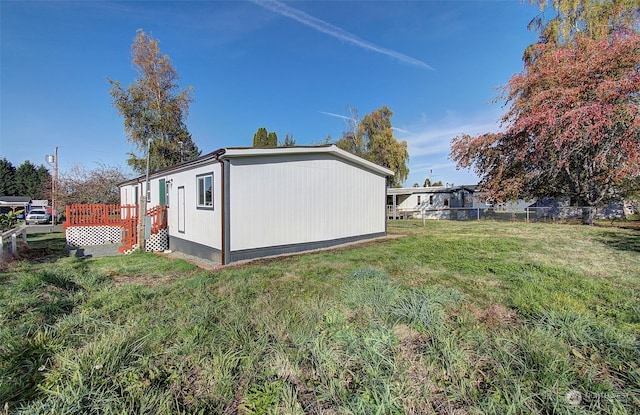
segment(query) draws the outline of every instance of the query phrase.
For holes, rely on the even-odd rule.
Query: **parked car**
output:
[[[25,220],[27,225],[32,223],[39,224],[45,224],[51,222],[51,215],[44,209],[32,209],[27,215]]]

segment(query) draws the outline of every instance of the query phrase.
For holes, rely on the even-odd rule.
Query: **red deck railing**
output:
[[[132,248],[138,241],[138,234],[137,230],[138,220],[138,205],[101,205],[77,204],[66,206],[66,220],[63,224],[63,229],[72,226],[120,226],[123,230],[123,237],[122,241],[123,245],[119,248],[120,252],[124,252]],[[167,228],[167,211],[166,206],[156,206],[147,211],[147,216],[151,216],[151,234],[156,234],[159,230]]]
[[[161,229],[167,228],[167,211],[166,206],[156,206],[147,211],[147,216],[151,216],[151,234],[155,234]]]
[[[70,226],[92,226],[109,225],[118,226],[128,219],[137,218],[138,214],[138,209],[137,205],[112,205],[90,204],[75,204],[66,206],[66,219],[63,225],[65,229]]]
[[[138,234],[137,229],[138,221],[136,217],[131,219],[125,220],[122,224],[122,231],[123,229],[122,238],[122,245],[118,247],[119,253],[124,253],[132,248],[138,241]]]

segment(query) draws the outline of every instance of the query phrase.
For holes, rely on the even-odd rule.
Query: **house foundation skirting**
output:
[[[385,232],[321,241],[274,246],[243,250],[229,251],[226,263],[230,263],[247,260],[278,255],[298,253],[331,247],[348,243],[361,241],[386,236]],[[169,245],[171,250],[180,252],[215,262],[222,263],[222,258],[221,251],[217,249],[170,235],[169,238]]]
[[[184,239],[169,235],[169,246],[171,250],[180,252],[218,263],[222,263],[222,256],[220,250]]]
[[[265,257],[286,254],[297,253],[319,249],[327,248],[348,243],[355,242],[386,236],[385,232],[341,238],[330,240],[293,244],[266,247],[242,250],[230,251],[229,255],[230,257],[227,262],[234,262]]]
[[[119,244],[122,240],[122,228],[119,226],[98,225],[100,226],[71,226],[66,229],[66,244],[72,247],[93,246],[108,244]],[[146,252],[161,252],[167,250],[169,246],[167,229],[160,229],[156,234],[151,234],[145,245]],[[139,248],[137,244],[123,253],[127,254]]]
[[[168,234],[168,230],[166,229],[161,229],[155,234],[151,234],[149,239],[145,242],[145,250],[148,252],[163,252],[169,248]]]
[[[101,225],[99,226],[71,226],[66,229],[66,243],[70,246],[80,247],[81,246],[90,246],[101,245],[109,243],[119,243],[122,239],[122,228],[119,226],[113,226]]]

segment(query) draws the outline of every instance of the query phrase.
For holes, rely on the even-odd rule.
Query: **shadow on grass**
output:
[[[2,304],[5,320],[0,332],[2,355],[0,359],[0,377],[6,381],[0,383],[0,402],[6,402],[5,412],[9,405],[14,406],[30,401],[39,394],[37,385],[43,381],[45,368],[50,363],[57,340],[56,330],[52,327],[59,321],[72,313],[83,297],[77,295],[83,288],[71,279],[56,272],[42,271],[22,274],[4,287],[11,295],[12,300]]]
[[[619,250],[625,251],[640,252],[640,231],[635,231],[626,233],[609,231],[603,233],[597,240],[602,243]]]
[[[32,233],[27,235],[27,245],[18,251],[15,259],[26,261],[32,263],[53,263],[62,258],[69,256],[69,251],[66,245],[66,237],[64,232],[44,232],[42,233]]]

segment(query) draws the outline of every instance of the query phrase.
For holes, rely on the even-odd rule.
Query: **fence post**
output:
[[[16,254],[17,250],[17,237],[15,233],[14,232],[11,236],[11,252],[12,256]]]
[[[529,223],[529,207],[527,207],[525,208],[526,216],[526,223]]]
[[[477,220],[480,220],[480,208],[477,208]]]

